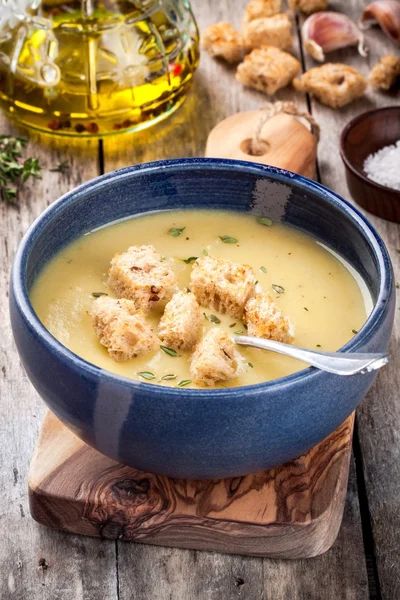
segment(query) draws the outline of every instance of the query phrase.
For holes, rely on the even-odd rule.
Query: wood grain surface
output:
[[[236,478],[207,481],[169,479],[133,469],[106,458],[80,440],[49,411],[45,418],[32,462],[28,479],[31,514],[39,523],[65,531],[106,538],[186,548],[217,550],[231,553],[280,558],[305,558],[324,553],[335,540],[341,523],[347,486],[354,414],[325,440],[299,458],[274,469]]]
[[[373,388],[360,407],[356,424],[355,457],[352,467],[343,523],[336,542],[330,551],[311,560],[285,561],[173,549],[66,535],[37,525],[28,515],[27,477],[28,467],[44,412],[44,406],[23,373],[12,339],[7,314],[7,301],[0,303],[1,406],[0,415],[0,487],[2,494],[0,513],[0,600],[238,600],[366,600],[370,598],[397,600],[400,596],[400,508],[400,404],[397,397],[400,384],[399,311],[396,316],[391,365],[380,373]],[[203,54],[200,68],[186,103],[171,119],[146,132],[105,141],[99,145],[95,142],[82,149],[72,145],[50,143],[43,139],[33,141],[30,148],[45,166],[67,159],[73,163],[70,172],[64,175],[45,172],[42,182],[34,182],[23,195],[19,210],[1,207],[0,286],[4,297],[7,293],[10,264],[19,240],[36,215],[64,192],[101,171],[157,158],[202,155],[208,133],[217,122],[238,111],[258,109],[265,101],[264,95],[243,88],[234,81],[234,71]],[[322,127],[322,140],[318,150],[321,181],[350,200],[338,151],[338,134],[352,116],[368,108],[400,103],[398,92],[386,94],[368,92],[366,99],[340,111],[334,111],[310,100],[311,109]],[[200,28],[223,18],[240,26],[245,0],[191,0]],[[359,58],[354,49],[340,51],[329,57],[359,67],[364,73],[385,53],[396,51],[377,27],[365,34],[371,52],[367,60]],[[396,273],[400,273],[400,245],[398,225],[370,217],[389,247]],[[330,6],[357,18],[367,0],[332,0]],[[288,89],[279,92],[273,100],[296,100],[302,108],[307,107],[307,98]],[[1,115],[1,132],[10,130],[7,120]],[[307,68],[315,63],[307,59]]]

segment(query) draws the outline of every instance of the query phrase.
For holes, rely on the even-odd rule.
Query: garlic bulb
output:
[[[367,29],[375,24],[379,24],[382,29],[385,33],[395,44],[400,45],[400,3],[396,0],[375,0],[368,5],[363,11],[360,21],[360,25],[363,29]]]
[[[325,54],[341,48],[358,45],[358,51],[364,58],[367,54],[367,50],[364,44],[363,35],[352,20],[345,15],[337,12],[324,11],[316,13],[307,18],[302,27],[302,34],[305,50],[316,60],[322,62],[325,60]]]

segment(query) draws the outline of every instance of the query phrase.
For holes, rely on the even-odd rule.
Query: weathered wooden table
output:
[[[62,534],[37,525],[30,517],[27,504],[27,471],[44,412],[44,405],[24,375],[11,336],[6,299],[10,265],[21,236],[35,217],[49,204],[72,187],[101,173],[131,164],[160,158],[202,155],[208,132],[221,119],[239,110],[262,107],[266,96],[242,88],[234,79],[234,71],[211,59],[204,53],[192,90],[184,106],[169,120],[141,134],[82,144],[47,142],[31,136],[30,153],[39,157],[44,167],[69,159],[73,165],[65,175],[44,172],[43,180],[31,184],[17,208],[1,206],[0,282],[3,298],[0,308],[1,394],[0,427],[0,488],[1,492],[0,525],[0,599],[59,600],[232,600],[238,598],[249,600],[366,600],[370,598],[400,599],[400,377],[399,316],[396,323],[391,348],[392,363],[380,373],[373,388],[358,410],[354,442],[354,454],[344,519],[338,539],[329,552],[312,560],[288,562],[113,542]],[[372,107],[400,103],[399,95],[369,92],[364,99],[340,111],[334,111],[288,89],[277,94],[276,99],[294,99],[303,107],[309,107],[323,129],[318,158],[320,181],[349,199],[338,149],[338,136],[345,123],[356,114]],[[239,27],[246,0],[192,0],[200,28],[219,20],[229,20]],[[351,49],[330,55],[332,61],[345,61],[366,73],[379,57],[394,49],[378,28],[366,34],[371,51],[367,61]],[[369,216],[388,246],[397,272],[400,266],[400,226]],[[361,0],[335,0],[331,6],[357,19],[365,2]],[[6,119],[1,116],[1,132],[13,131]],[[305,56],[305,68],[312,66],[312,60]]]

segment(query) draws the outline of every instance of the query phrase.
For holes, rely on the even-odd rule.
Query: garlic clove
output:
[[[364,45],[364,40],[363,35],[354,22],[347,16],[343,14],[329,11],[322,11],[314,14],[308,17],[304,23],[302,29],[302,34],[304,46],[307,52],[316,60],[322,62],[325,60],[325,53],[350,46],[358,45],[358,51],[364,58],[367,54],[367,49]]]
[[[375,24],[379,24],[382,29],[385,33],[395,44],[400,45],[400,3],[396,0],[376,0],[372,2],[363,10],[360,21],[360,25],[363,29],[367,29]]]

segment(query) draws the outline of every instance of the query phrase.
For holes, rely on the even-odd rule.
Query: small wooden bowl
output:
[[[356,202],[370,212],[390,221],[400,222],[400,191],[380,184],[373,181],[364,174],[363,165],[366,158],[372,153],[376,152],[385,146],[395,144],[400,138],[400,105],[372,110],[362,113],[350,121],[344,129],[341,135],[340,145],[341,157],[344,162],[347,182],[351,194]]]

